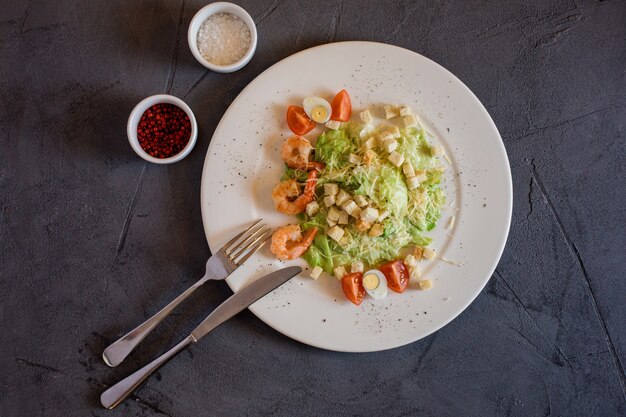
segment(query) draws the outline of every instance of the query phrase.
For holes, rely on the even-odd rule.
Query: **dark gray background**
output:
[[[549,416],[625,416],[626,306],[626,199],[625,195],[626,47],[626,1],[426,1],[420,2],[240,1],[258,24],[259,46],[251,64],[235,74],[209,73],[193,59],[185,35],[192,15],[206,3],[195,1],[0,1],[0,416],[299,416]],[[114,412],[104,411],[97,402],[101,391],[173,344],[231,293],[224,282],[207,284],[154,334],[123,366],[111,370],[99,359],[104,346],[150,315],[201,276],[209,253],[201,224],[199,189],[204,157],[211,135],[223,112],[244,86],[270,65],[304,48],[339,40],[370,40],[394,44],[419,52],[448,68],[473,90],[494,118],[509,152],[514,185],[514,209],[509,241],[495,274],[475,302],[451,324],[428,338],[395,350],[371,354],[342,354],[315,349],[288,339],[245,312],[175,359]],[[183,162],[167,167],[146,164],[131,151],[125,136],[126,119],[133,106],[145,96],[166,91],[185,99],[196,113],[200,129],[198,146]]]

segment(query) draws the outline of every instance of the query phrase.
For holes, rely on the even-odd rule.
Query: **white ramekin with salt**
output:
[[[257,43],[257,34],[254,21],[244,9],[234,4],[226,2],[218,2],[207,5],[198,11],[190,23],[188,33],[188,43],[194,57],[204,66],[214,71],[225,73],[237,71],[247,64],[254,54]]]

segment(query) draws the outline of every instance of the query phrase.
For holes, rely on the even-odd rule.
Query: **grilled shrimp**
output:
[[[300,195],[300,185],[294,180],[289,180],[279,183],[272,191],[272,197],[276,210],[283,213],[291,215],[300,213],[305,211],[306,205],[315,199],[315,191],[317,180],[318,172],[314,170],[309,172],[304,192]]]
[[[299,136],[293,136],[284,141],[281,151],[281,157],[286,164],[291,168],[304,170],[311,169],[315,169],[319,170],[323,169],[325,165],[319,162],[310,161],[312,151],[314,149],[310,142],[306,138]]]
[[[290,260],[301,256],[310,246],[318,230],[317,227],[310,229],[303,234],[302,233],[299,225],[287,225],[279,228],[274,232],[272,236],[270,249],[272,253],[282,260]]]

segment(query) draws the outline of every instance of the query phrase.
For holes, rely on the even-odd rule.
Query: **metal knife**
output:
[[[187,346],[198,341],[212,330],[270,292],[283,284],[303,270],[299,267],[289,267],[273,272],[259,279],[242,290],[234,294],[219,306],[190,333],[187,337],[158,358],[114,385],[101,394],[101,403],[106,408],[111,409],[117,406],[144,382],[152,373]]]
[[[232,239],[210,257],[206,264],[205,275],[199,280],[155,314],[113,343],[105,349],[102,356],[105,363],[112,367],[118,366],[159,323],[172,313],[174,309],[197,289],[209,280],[224,280],[262,247],[271,236],[271,229],[266,227],[262,220],[258,220]]]

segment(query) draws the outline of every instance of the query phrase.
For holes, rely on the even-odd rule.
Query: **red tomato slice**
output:
[[[315,126],[315,122],[308,117],[305,112],[303,108],[298,106],[289,106],[287,110],[287,124],[291,131],[297,135],[303,135],[311,131]]]
[[[400,293],[404,292],[408,285],[409,279],[409,274],[408,269],[404,263],[400,260],[396,260],[383,265],[379,268],[381,272],[385,275],[388,284],[388,288],[396,292]]]
[[[351,100],[349,95],[347,91],[343,89],[336,95],[332,101],[331,106],[332,111],[330,119],[337,121],[345,122],[349,121],[351,114],[352,107],[351,106]]]
[[[355,272],[347,275],[342,278],[342,288],[347,298],[353,303],[357,306],[361,304],[365,295],[365,290],[362,283],[363,274],[359,272]]]

